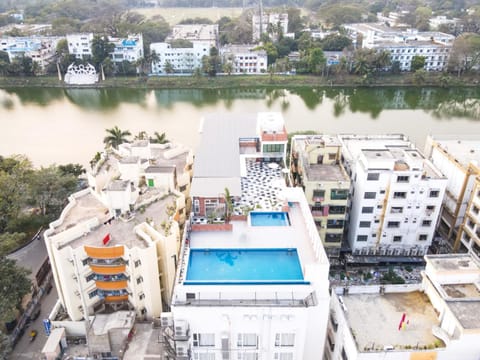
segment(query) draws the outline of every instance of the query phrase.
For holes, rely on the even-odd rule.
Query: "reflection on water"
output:
[[[147,95],[152,91],[158,107],[172,109],[177,103],[188,103],[199,109],[220,103],[230,110],[236,100],[247,99],[264,101],[267,109],[279,104],[283,112],[289,109],[292,96],[298,96],[309,110],[314,110],[323,104],[324,98],[333,100],[333,115],[336,117],[344,115],[347,108],[353,113],[358,112],[369,114],[373,120],[378,118],[381,112],[388,109],[417,109],[431,111],[435,117],[443,119],[453,117],[463,117],[473,120],[479,119],[480,88],[402,88],[310,88],[276,89],[255,88],[243,89],[174,89],[153,90],[122,88],[106,89],[96,89],[18,88],[0,91],[0,106],[8,110],[14,108],[12,97],[17,97],[22,105],[34,104],[41,106],[48,106],[54,101],[62,101],[66,99],[84,110],[103,111],[116,110],[121,104],[136,104],[145,107]]]
[[[105,129],[116,125],[135,134],[143,130],[149,133],[166,132],[169,138],[195,148],[199,140],[198,128],[202,117],[208,113],[279,111],[283,113],[288,132],[312,130],[324,133],[404,133],[421,147],[427,134],[480,133],[480,95],[480,88],[383,88],[301,88],[283,89],[279,88],[215,89],[202,90],[188,89],[155,90],[122,88],[108,89],[88,89],[24,88],[0,90],[0,120],[2,124],[0,135],[0,155],[24,154],[30,157],[36,165],[72,162],[87,164],[93,155],[102,148]]]

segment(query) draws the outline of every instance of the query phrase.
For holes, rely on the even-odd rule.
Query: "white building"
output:
[[[232,73],[237,74],[253,74],[266,73],[268,66],[268,58],[265,50],[254,50],[255,46],[251,45],[226,45],[219,50],[222,57],[222,61],[224,64],[228,63],[232,64],[233,69]]]
[[[438,30],[441,25],[447,25],[450,27],[454,27],[458,21],[458,19],[449,19],[445,16],[441,15],[443,16],[438,16],[434,17],[429,20],[430,29],[433,30]]]
[[[262,34],[267,33],[275,39],[277,38],[279,33],[286,34],[288,33],[288,13],[262,13],[262,15],[256,14],[252,15],[252,41],[257,43],[260,39]]]
[[[428,71],[442,71],[446,68],[455,37],[452,35],[439,32],[420,32],[415,30],[399,31],[383,25],[372,23],[365,23],[363,24],[347,24],[345,26],[356,46],[366,48],[374,49],[377,51],[386,51],[390,52],[390,58],[392,62],[399,62],[401,71],[410,71],[412,59],[416,56],[420,56],[425,58],[425,62],[424,69]],[[356,44],[359,34],[362,38],[362,44]]]
[[[478,259],[480,258],[480,176],[476,177],[475,185],[471,194],[469,203],[466,212],[464,220],[460,229],[460,233],[458,237],[462,243],[469,251],[472,254]]]
[[[78,34],[67,34],[66,37],[68,45],[68,50],[70,54],[75,55],[76,58],[81,59],[86,56],[92,56],[92,41],[94,36],[93,33],[82,33]]]
[[[446,177],[418,151],[410,141],[402,135],[339,135],[343,147],[342,152],[344,165],[351,178],[351,204],[348,239],[353,255],[423,256],[431,245],[441,208],[447,182]]]
[[[233,116],[211,115],[204,119],[202,126],[202,141],[195,157],[195,174],[192,185],[195,216],[182,247],[170,314],[161,314],[167,355],[185,359],[317,359],[322,353],[329,305],[328,282],[328,262],[302,190],[298,188],[285,188],[283,169],[285,157],[286,134],[281,114],[262,113],[257,116],[243,115]],[[219,201],[226,198],[226,187],[231,197],[233,207]]]
[[[480,142],[477,136],[456,136],[442,135],[436,136],[429,135],[427,139],[425,147],[425,155],[430,158],[432,162],[448,179],[438,231],[447,240],[448,240],[455,251],[459,250],[462,246],[467,249],[471,249],[473,245],[471,235],[475,235],[475,230],[471,225],[469,230],[468,225],[472,220],[476,218],[475,214],[465,218],[465,216],[469,202],[473,201],[475,194],[474,190],[476,179],[480,174]],[[474,233],[470,235],[464,232],[464,226],[467,226],[466,230]]]
[[[143,38],[142,34],[133,34],[135,35],[130,35],[126,38],[119,38],[109,37],[109,42],[114,44],[114,49],[112,53],[111,52],[112,61],[116,63],[120,63],[124,61],[135,62],[144,57],[144,53],[143,42]]]
[[[421,284],[359,286],[335,289],[332,296],[324,359],[367,360],[408,360],[425,359],[448,360],[476,360],[480,351],[479,335],[480,331],[480,320],[479,316],[480,300],[478,285],[480,274],[480,265],[476,260],[468,255],[434,255],[424,257],[427,263]]]
[[[218,30],[218,24],[184,24],[182,25],[177,25],[173,26],[171,34],[167,37],[165,41],[170,43],[173,40],[181,39],[189,41],[193,43],[199,42],[200,43],[208,43],[208,48],[214,47],[218,47],[218,39],[219,35]]]
[[[210,47],[209,43],[194,42],[192,48],[172,48],[170,43],[152,43],[150,46],[151,53],[155,52],[158,58],[158,61],[152,61],[152,74],[166,74],[166,65],[170,64],[175,73],[193,73],[198,68],[202,68],[202,58],[205,56],[209,56]]]
[[[121,145],[115,155],[102,158],[94,167],[94,172],[88,175],[89,187],[70,196],[69,202],[58,219],[50,224],[44,235],[60,304],[73,322],[104,311],[133,309],[140,318],[152,319],[160,316],[164,304],[168,305],[172,294],[176,265],[181,236],[179,226],[185,222],[185,199],[188,195],[193,157],[192,152],[182,146],[173,147],[168,145],[152,144],[147,141],[140,141]],[[53,315],[52,322],[56,320]]]
[[[10,62],[11,61],[16,58],[25,56],[29,57],[39,65],[41,70],[44,70],[53,60],[55,55],[57,44],[61,37],[33,36],[30,37],[6,37],[0,38],[0,50],[4,51],[8,54]]]

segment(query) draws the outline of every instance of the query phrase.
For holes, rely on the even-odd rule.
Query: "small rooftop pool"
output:
[[[284,212],[250,212],[250,222],[251,226],[290,226],[290,222],[289,220],[288,213]]]
[[[196,285],[203,284],[207,285],[216,284],[305,284],[299,258],[296,249],[191,249],[185,283],[185,285]]]

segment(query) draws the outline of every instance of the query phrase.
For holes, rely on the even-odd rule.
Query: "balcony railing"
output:
[[[87,264],[97,266],[111,266],[128,265],[128,261],[123,259],[124,258],[103,259],[93,258],[87,258]]]

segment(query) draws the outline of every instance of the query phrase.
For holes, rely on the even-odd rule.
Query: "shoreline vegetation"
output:
[[[421,77],[414,73],[406,73],[397,75],[383,74],[372,77],[353,75],[344,75],[332,77],[301,75],[268,74],[255,76],[249,75],[225,75],[213,77],[177,76],[151,76],[111,77],[92,85],[68,85],[54,76],[20,77],[0,77],[0,87],[4,88],[15,87],[43,87],[66,88],[112,88],[119,87],[134,88],[157,89],[218,89],[264,87],[278,88],[319,87],[413,87],[474,87],[480,85],[480,76],[475,74],[458,76],[441,73],[426,73]]]

